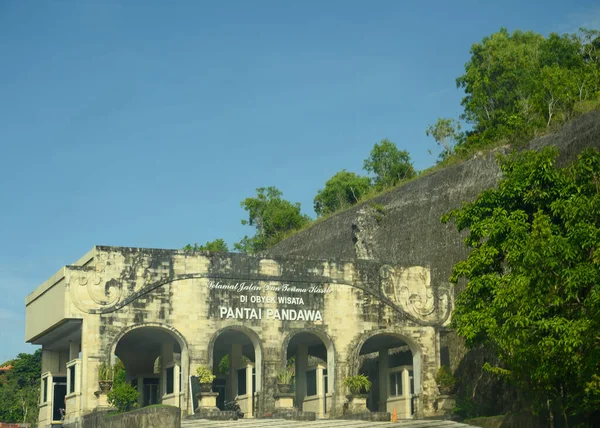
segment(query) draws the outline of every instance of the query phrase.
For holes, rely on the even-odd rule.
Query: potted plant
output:
[[[291,386],[291,382],[293,377],[293,373],[288,369],[280,371],[277,375],[277,388],[280,393],[289,393]]]
[[[344,379],[344,384],[348,389],[350,393],[346,396],[348,400],[348,406],[345,411],[345,413],[352,414],[356,414],[368,412],[367,405],[367,392],[371,389],[372,383],[365,374],[359,374],[357,375],[348,377]]]
[[[101,393],[106,393],[111,390],[113,382],[112,370],[110,366],[107,362],[102,362],[98,369],[98,373],[99,385]]]
[[[347,377],[344,381],[344,385],[349,389],[350,395],[354,396],[367,395],[364,393],[368,393],[372,385],[372,383],[365,374],[360,374],[353,376]]]
[[[200,388],[201,392],[211,392],[212,388],[212,383],[216,376],[212,372],[212,371],[207,368],[203,366],[199,366],[196,371],[197,378],[200,384]]]
[[[435,379],[441,394],[445,395],[449,395],[456,382],[456,378],[452,374],[449,368],[445,366],[441,366],[438,370]]]

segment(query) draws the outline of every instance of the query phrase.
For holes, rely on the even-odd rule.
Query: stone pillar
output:
[[[318,365],[316,369],[316,383],[317,395],[319,398],[319,409],[318,416],[322,418],[325,414],[325,399],[324,376],[324,366]]]
[[[174,392],[175,394],[179,394],[182,389],[181,388],[181,381],[180,366],[176,363],[173,367],[174,375]],[[178,406],[180,406],[180,404],[178,401]]]
[[[69,342],[69,356],[68,360],[71,361],[79,358],[80,347],[80,343],[76,342]]]
[[[227,390],[229,395],[226,401],[233,401],[237,394],[237,369],[240,368],[242,357],[242,344],[232,344],[231,346],[229,366],[229,377],[228,386]]]
[[[408,369],[404,368],[402,371],[402,384],[403,396],[405,399],[404,405],[405,405],[404,413],[406,418],[409,418],[411,415],[411,402],[412,396],[410,384],[410,378]]]
[[[249,364],[246,367],[246,390],[248,398],[247,413],[248,414],[244,416],[248,418],[253,418],[254,411],[253,407],[254,399],[253,378],[252,374],[253,370],[253,366]]]
[[[59,352],[51,351],[42,349],[42,362],[41,360],[42,365],[41,374],[49,371],[55,374],[59,372],[59,364],[60,360],[59,356]]]
[[[379,387],[379,404],[378,408],[380,412],[385,412],[387,409],[387,402],[389,391],[388,378],[389,380],[389,352],[388,348],[379,348],[379,375],[378,379]]]
[[[300,411],[302,408],[302,404],[307,392],[306,376],[306,372],[308,367],[308,345],[304,344],[298,344],[296,350],[296,404]]]
[[[160,370],[161,376],[160,395],[161,395],[160,399],[162,402],[162,398],[166,393],[166,368],[173,360],[173,342],[167,343],[161,343],[161,365]]]

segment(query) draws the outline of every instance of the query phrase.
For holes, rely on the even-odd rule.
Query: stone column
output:
[[[405,399],[405,408],[404,410],[405,418],[409,418],[411,415],[411,402],[412,396],[410,384],[410,378],[408,369],[404,368],[402,372],[402,382],[403,396]]]
[[[324,373],[324,366],[318,365],[316,369],[316,383],[317,395],[319,398],[319,412],[317,416],[322,417],[325,415],[325,399],[324,376],[323,371]]]
[[[71,361],[75,359],[78,359],[80,350],[80,343],[76,342],[69,342],[69,361]]]
[[[228,391],[229,396],[227,401],[233,401],[237,394],[237,369],[240,368],[242,356],[242,344],[232,344],[231,346],[229,366],[229,378],[227,391]]]
[[[299,410],[302,410],[303,401],[306,396],[307,390],[306,377],[306,373],[308,366],[308,345],[304,344],[298,344],[296,351],[296,404]]]
[[[244,416],[248,418],[253,418],[253,412],[254,392],[252,379],[253,379],[252,373],[253,371],[253,366],[249,364],[246,367],[246,390],[248,398],[248,407],[247,405],[248,414]]]
[[[160,369],[161,375],[160,395],[161,395],[160,399],[162,400],[162,396],[166,395],[166,366],[173,361],[173,343],[171,342],[169,343],[165,343],[161,344],[161,365]]]
[[[379,405],[378,407],[380,412],[384,412],[387,411],[387,402],[389,391],[388,381],[389,377],[389,352],[388,348],[379,348],[379,375],[378,379],[379,387]]]

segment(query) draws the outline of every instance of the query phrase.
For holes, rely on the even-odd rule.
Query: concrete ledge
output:
[[[391,416],[389,412],[361,412],[359,413],[348,413],[343,416],[342,419],[349,420],[357,420],[375,422],[387,422],[391,421]]]
[[[302,421],[316,421],[316,416],[315,412],[300,411],[293,409],[275,409],[272,417],[275,419],[280,419]]]
[[[161,405],[147,407],[124,413],[111,415],[105,411],[93,412],[83,416],[80,423],[66,424],[62,428],[129,428],[133,427],[140,428],[179,428],[181,425],[181,411],[178,407],[170,406]]]
[[[232,420],[238,420],[238,415],[236,411],[230,410],[226,411],[207,409],[201,409],[192,416],[187,417],[186,420],[196,420],[200,419],[207,420],[223,421]]]

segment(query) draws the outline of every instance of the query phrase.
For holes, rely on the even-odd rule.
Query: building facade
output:
[[[254,256],[230,253],[189,253],[185,251],[112,247],[96,247],[74,264],[64,267],[26,298],[26,341],[43,346],[39,425],[47,426],[61,418],[61,409],[65,409],[67,423],[79,420],[82,415],[107,405],[106,396],[99,387],[99,370],[103,363],[113,366],[117,358],[123,362],[129,383],[138,388],[139,406],[161,403],[180,407],[184,415],[192,414],[198,405],[194,388],[195,369],[203,365],[217,375],[212,388],[218,394],[217,407],[235,399],[247,417],[261,417],[277,408],[277,375],[288,368],[294,372],[294,406],[323,418],[342,416],[348,405],[345,378],[362,373],[373,382],[366,404],[370,411],[396,411],[400,418],[433,416],[444,412],[443,399],[434,380],[440,365],[440,333],[449,322],[452,306],[452,293],[446,285],[432,284],[427,266],[392,266],[364,260],[343,261]]]

